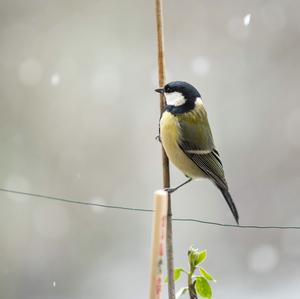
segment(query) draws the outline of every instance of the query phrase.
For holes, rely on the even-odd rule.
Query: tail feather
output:
[[[235,219],[237,224],[239,224],[239,215],[235,205],[231,196],[228,190],[224,189],[219,188],[222,193],[232,213]]]

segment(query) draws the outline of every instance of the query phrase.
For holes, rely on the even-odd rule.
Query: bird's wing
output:
[[[189,149],[191,150],[196,149],[194,150],[212,151],[215,147],[210,127],[208,121],[207,116],[205,111],[199,111],[201,112],[192,114],[192,118],[187,118],[179,117],[179,124],[181,129],[182,137],[182,141],[188,143]]]
[[[226,182],[222,164],[220,159],[219,154],[215,148],[211,131],[207,118],[206,113],[201,115],[197,121],[188,121],[187,119],[183,119],[179,120],[179,122],[181,129],[180,147],[189,158],[210,178],[214,181],[219,188],[227,190],[227,182]]]

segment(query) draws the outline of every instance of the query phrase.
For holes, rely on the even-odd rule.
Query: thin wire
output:
[[[0,188],[0,191],[12,193],[16,194],[29,196],[42,198],[54,200],[67,203],[76,204],[82,205],[95,206],[112,209],[127,210],[131,211],[146,212],[153,212],[153,210],[151,209],[147,209],[128,207],[121,206],[109,205],[101,204],[88,202],[78,201],[63,198],[55,197],[33,193],[17,191],[3,188]]]
[[[96,206],[110,209],[125,210],[137,212],[153,212],[153,209],[146,209],[129,207],[112,205],[108,205],[96,203],[87,202],[79,201],[63,198],[44,195],[33,193],[18,191],[4,188],[0,188],[0,191],[5,192],[12,193],[16,194],[42,198],[58,201],[66,203],[83,205],[92,206]],[[227,227],[241,229],[278,229],[283,230],[287,229],[300,230],[300,226],[272,226],[250,225],[245,225],[227,224],[215,222],[200,220],[192,218],[172,218],[173,221],[180,222],[192,222],[210,225],[223,227]]]
[[[300,226],[271,226],[251,225],[244,225],[230,224],[226,224],[201,220],[190,218],[174,218],[171,220],[181,222],[193,222],[211,225],[215,226],[228,227],[244,229],[292,229],[299,230],[300,228]]]

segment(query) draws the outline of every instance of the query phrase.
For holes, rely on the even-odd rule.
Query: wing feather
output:
[[[180,139],[178,143],[180,147],[189,159],[194,162],[196,166],[200,168],[203,173],[215,183],[222,193],[230,209],[234,216],[237,224],[239,220],[239,215],[231,196],[228,190],[228,186],[226,181],[222,163],[218,152],[215,148],[211,130],[207,118],[206,112],[201,101],[200,104],[191,112],[184,115],[178,116],[181,130]]]
[[[215,148],[213,139],[210,127],[208,122],[206,113],[199,114],[198,112],[198,117],[197,121],[191,121],[187,118],[179,120],[181,131],[180,147],[191,160],[210,178],[217,184],[217,186],[223,189],[228,189],[227,184],[225,177],[222,163],[220,159],[218,151]]]

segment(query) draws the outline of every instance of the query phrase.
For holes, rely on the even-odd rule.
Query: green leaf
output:
[[[212,296],[212,291],[210,286],[206,278],[202,277],[198,277],[196,280],[196,285],[195,283],[196,290],[199,295],[204,298],[208,298],[210,299]]]
[[[174,281],[178,280],[180,278],[181,274],[181,272],[185,272],[184,269],[180,268],[175,268],[174,271]]]
[[[188,287],[183,287],[179,289],[176,293],[176,299],[177,299],[181,296],[185,294],[188,290]]]
[[[180,278],[181,274],[181,272],[185,272],[185,270],[181,268],[175,268],[174,271],[173,278],[174,276],[174,281],[178,280]],[[168,281],[168,276],[167,276],[164,281],[166,284]]]
[[[195,254],[196,249],[191,246],[188,251],[188,257],[189,263],[192,267],[193,264],[194,266]]]
[[[206,259],[207,253],[207,251],[205,250],[201,251],[198,253],[198,255],[196,261],[196,265],[200,264],[202,262]]]
[[[200,268],[200,272],[206,279],[210,281],[214,281],[215,283],[215,281],[211,275],[211,274],[208,273],[204,268]]]
[[[195,268],[195,267],[206,259],[207,252],[205,251],[207,250],[200,251],[196,248],[190,247],[188,254],[189,262],[191,266],[191,268]]]

